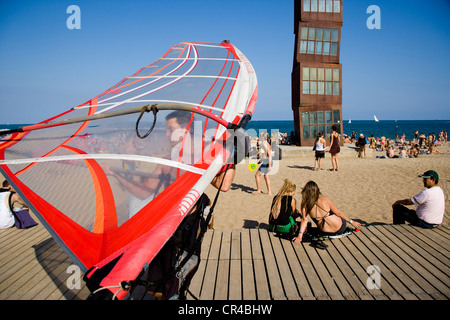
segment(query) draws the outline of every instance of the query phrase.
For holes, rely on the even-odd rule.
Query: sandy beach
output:
[[[446,201],[446,212],[443,224],[450,224],[450,199],[449,195],[450,185],[450,141],[443,146],[438,146],[439,154],[422,155],[417,158],[376,159],[376,155],[385,155],[374,152],[363,159],[356,156],[339,156],[340,171],[336,172],[328,170],[332,168],[330,154],[327,153],[323,163],[323,171],[313,171],[314,165],[314,154],[311,150],[310,156],[284,157],[275,164],[274,168],[278,167],[277,172],[270,176],[273,196],[265,194],[257,195],[251,194],[256,190],[255,171],[250,171],[248,167],[248,160],[241,164],[237,165],[237,172],[231,188],[228,192],[221,192],[214,213],[214,229],[233,229],[267,227],[269,210],[273,197],[282,185],[284,179],[288,178],[297,185],[296,197],[298,209],[301,201],[301,188],[310,180],[314,180],[319,186],[323,195],[330,197],[334,204],[349,217],[363,224],[392,223],[392,203],[399,199],[410,197],[420,192],[423,188],[422,180],[417,176],[430,169],[437,171],[440,176],[439,186],[444,190]],[[206,191],[212,202],[216,194],[216,189],[210,186]],[[261,177],[262,191],[267,191],[264,179]]]
[[[443,146],[436,147],[441,154],[424,154],[416,158],[376,159],[377,155],[385,155],[376,152],[364,159],[355,156],[339,157],[340,170],[336,173],[328,170],[332,168],[330,154],[327,153],[323,165],[326,170],[314,171],[314,154],[311,150],[311,156],[293,157],[284,157],[279,162],[278,172],[270,177],[273,195],[277,193],[286,177],[297,185],[297,191],[295,197],[297,201],[297,207],[300,207],[301,197],[301,188],[310,180],[314,180],[319,186],[323,195],[330,197],[334,204],[349,217],[363,224],[392,223],[392,203],[400,199],[404,199],[415,195],[423,189],[422,179],[417,176],[430,169],[437,171],[440,177],[439,185],[444,191],[446,199],[446,212],[443,224],[449,225],[450,202],[449,198],[450,182],[450,143],[448,142]],[[248,163],[238,165],[235,179],[231,189],[227,192],[220,195],[215,211],[214,225],[215,229],[248,228],[263,227],[267,225],[269,210],[273,197],[265,194],[253,196],[252,192],[256,190],[255,171],[251,172],[248,168]],[[215,190],[211,187],[206,190],[212,200],[215,195]],[[266,192],[265,182],[262,178],[262,190]]]

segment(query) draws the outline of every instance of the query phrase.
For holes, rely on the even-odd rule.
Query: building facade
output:
[[[294,11],[294,21],[295,47],[292,77],[292,106],[294,117],[296,139],[300,146],[312,146],[318,132],[323,132],[328,142],[332,126],[336,126],[339,134],[343,132],[342,121],[342,65],[340,61],[340,51],[341,29],[343,23],[342,0],[295,0]]]

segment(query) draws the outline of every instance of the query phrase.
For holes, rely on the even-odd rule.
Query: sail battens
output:
[[[240,81],[244,81],[237,78],[220,76],[221,77],[216,76],[200,75],[186,75],[183,77],[188,78],[203,78],[207,79],[209,78],[218,79],[229,80]],[[126,78],[129,79],[144,79],[155,78],[159,78],[161,77],[153,76],[139,76],[141,77],[134,76],[130,76]],[[166,76],[163,78],[176,78],[179,76]]]
[[[205,170],[179,162],[167,159],[160,158],[154,157],[150,157],[137,155],[115,154],[81,154],[77,155],[51,156],[46,157],[34,158],[28,158],[8,160],[0,160],[0,165],[9,165],[28,164],[32,163],[55,162],[59,161],[82,160],[90,159],[99,160],[112,160],[135,161],[151,163],[164,165],[199,174],[203,174]]]

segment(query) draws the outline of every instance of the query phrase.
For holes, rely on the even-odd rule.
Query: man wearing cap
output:
[[[445,210],[445,197],[442,189],[438,186],[439,176],[434,170],[429,170],[418,177],[423,178],[423,184],[427,189],[422,190],[420,193],[409,199],[399,200],[392,205],[393,209],[393,224],[404,224],[406,220],[413,225],[425,228],[432,228],[436,227],[442,223]],[[417,207],[416,210],[408,209],[403,205],[413,205],[414,203]]]

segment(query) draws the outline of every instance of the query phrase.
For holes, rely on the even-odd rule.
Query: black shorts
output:
[[[325,151],[315,151],[315,158],[317,159],[326,157],[325,156]]]

